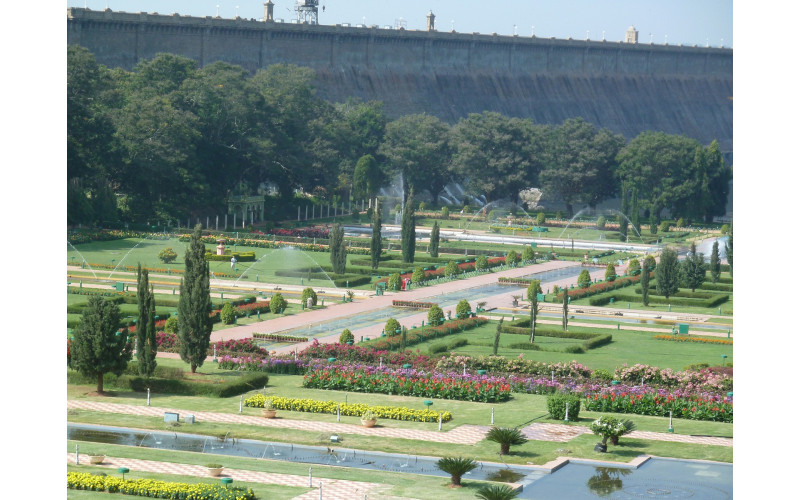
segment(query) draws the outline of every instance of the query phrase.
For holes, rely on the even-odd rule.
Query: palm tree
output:
[[[511,428],[493,427],[487,434],[486,439],[500,444],[501,447],[500,454],[505,455],[509,454],[510,445],[519,445],[524,444],[527,440],[518,428]]]
[[[456,486],[461,486],[461,477],[468,472],[476,468],[478,464],[473,460],[469,458],[457,457],[443,457],[437,461],[437,468],[451,475],[451,485]]]
[[[504,485],[487,485],[481,487],[476,493],[477,498],[485,500],[511,500],[517,498],[518,494],[518,491],[512,489],[508,486]]]

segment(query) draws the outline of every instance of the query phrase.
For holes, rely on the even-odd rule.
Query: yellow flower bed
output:
[[[693,337],[687,336],[665,335],[656,335],[653,339],[661,340],[683,342],[708,343],[713,344],[730,345],[734,344],[732,340],[722,339],[713,339]]]
[[[191,500],[255,500],[255,495],[252,490],[239,487],[224,487],[218,484],[198,483],[194,484],[162,481],[147,479],[124,480],[120,478],[92,474],[88,473],[67,472],[67,488],[72,489],[99,491],[106,491],[110,493],[118,493],[156,498]]]
[[[268,398],[262,394],[257,394],[244,400],[244,405],[250,407],[263,408],[267,399],[271,400],[275,409],[316,413],[336,414],[338,405],[340,414],[346,416],[361,416],[368,410],[380,418],[408,421],[425,422],[438,422],[440,412],[432,410],[419,410],[402,407],[382,406],[373,406],[361,403],[343,403],[335,401],[323,401],[308,399],[277,397],[273,396]],[[451,411],[441,412],[443,422],[447,422],[453,419]]]

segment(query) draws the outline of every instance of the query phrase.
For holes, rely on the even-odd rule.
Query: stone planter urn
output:
[[[89,460],[90,460],[90,464],[95,465],[100,464],[104,461],[105,457],[105,455],[90,455]]]
[[[362,419],[361,420],[361,424],[365,427],[370,428],[375,426],[377,422],[377,419],[366,420]]]
[[[272,419],[270,418],[275,418],[277,411],[273,409],[263,409],[262,412],[262,416],[265,418]]]
[[[221,475],[224,468],[225,467],[207,467],[207,471],[209,476],[213,477],[217,477]]]

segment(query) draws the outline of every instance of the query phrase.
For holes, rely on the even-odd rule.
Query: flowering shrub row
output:
[[[445,276],[445,270],[446,266],[443,265],[436,269],[424,270],[424,281],[432,280]],[[476,258],[472,258],[465,261],[456,261],[460,273],[464,273],[476,270],[475,261]],[[487,259],[487,267],[490,268],[501,266],[505,264],[505,257],[493,257]],[[409,272],[400,275],[401,281],[405,279],[412,279],[413,272]],[[388,283],[389,277],[375,281],[377,283]]]
[[[277,334],[261,333],[252,333],[254,339],[265,340],[279,342],[306,342],[310,339],[307,337],[288,335]]]
[[[504,379],[486,376],[464,376],[453,374],[429,374],[410,369],[406,370],[378,369],[374,367],[356,368],[350,366],[342,367],[337,366],[329,368],[318,368],[310,371],[304,376],[303,387],[332,390],[344,390],[356,392],[378,393],[470,401],[491,402],[510,400],[511,387]]]
[[[334,356],[339,362],[346,361],[377,365],[400,367],[405,364],[411,364],[415,369],[432,371],[438,359],[409,350],[405,351],[393,352],[388,350],[371,347],[352,346],[344,344],[320,344],[316,338],[309,347],[298,353],[299,358],[310,360],[315,359],[328,359]]]
[[[549,363],[523,359],[523,353],[517,358],[508,359],[502,356],[449,356],[443,357],[436,363],[436,370],[441,372],[456,371],[465,367],[469,370],[485,369],[493,373],[509,373],[544,376],[544,377],[575,378],[589,379],[592,375],[592,370],[575,361],[558,363]]]
[[[434,305],[438,305],[436,303],[428,302],[404,301],[405,300],[393,300],[391,305],[398,307],[421,308],[429,308]]]
[[[687,336],[661,335],[656,335],[653,339],[661,340],[682,342],[705,343],[713,344],[732,345],[734,341],[726,339],[716,339],[702,338]]]
[[[455,333],[472,329],[482,325],[488,323],[488,319],[480,317],[473,318],[457,319],[449,321],[437,326],[427,326],[415,329],[407,330],[405,345],[409,346],[435,338],[446,336]],[[380,337],[371,341],[370,344],[375,348],[379,350],[392,350],[401,349],[403,345],[402,335],[395,335],[390,337]]]
[[[378,417],[387,419],[420,422],[438,422],[440,412],[431,410],[417,410],[403,407],[381,406],[375,406],[359,403],[343,403],[335,401],[323,401],[308,399],[278,397],[274,396],[268,398],[262,394],[257,394],[244,400],[244,406],[263,408],[266,401],[271,401],[274,409],[306,412],[336,414],[338,408],[341,415],[350,416],[362,416],[366,411],[370,411]],[[452,412],[446,411],[441,413],[443,423],[452,420]]]
[[[605,281],[592,284],[587,288],[577,288],[567,291],[569,297],[574,300],[605,292],[614,289],[620,288],[639,283],[641,279],[640,275],[628,276],[618,277],[613,281]],[[557,295],[556,302],[563,299],[563,291]]]
[[[226,370],[249,371],[282,374],[292,374],[294,375],[306,373],[309,363],[307,360],[299,359],[253,356],[244,356],[234,357],[225,355],[218,359],[218,368]]]
[[[650,388],[604,388],[599,391],[586,393],[584,407],[589,411],[624,413],[630,413],[653,416],[669,416],[671,410],[673,417],[706,421],[733,422],[733,404],[728,398],[711,395],[690,397],[685,397]]]
[[[124,230],[80,230],[82,231],[68,232],[68,241],[73,244],[87,243],[97,241],[108,241],[127,238],[132,238],[139,239],[146,238],[152,240],[167,240],[174,236],[170,233],[154,233]]]
[[[649,385],[656,385],[671,388],[681,388],[689,393],[698,391],[705,392],[725,393],[733,389],[733,379],[728,373],[715,371],[709,368],[679,372],[675,372],[669,368],[665,369],[641,364],[637,364],[630,367],[626,364],[615,369],[614,378],[619,381],[634,384],[639,384],[643,381]]]
[[[76,472],[67,472],[67,487],[71,489],[99,491],[156,498],[178,499],[185,500],[249,500],[257,498],[252,490],[239,487],[228,487],[218,484],[198,483],[194,484],[143,479],[124,480],[120,478]]]

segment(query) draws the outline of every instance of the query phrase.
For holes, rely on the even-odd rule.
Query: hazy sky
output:
[[[614,42],[624,39],[624,33],[631,24],[638,30],[640,43],[652,43],[690,44],[733,47],[733,0],[727,0],[419,0],[320,0],[319,24],[341,23],[394,26],[401,17],[406,22],[406,29],[425,29],[427,13],[432,10],[436,17],[436,27],[439,31],[478,32],[485,34],[513,35],[516,29],[518,36],[531,36],[584,39],[599,40],[603,38]],[[264,0],[70,0],[68,6],[101,10],[107,7],[115,11],[169,14],[176,12],[182,15],[236,17],[262,19]],[[297,17],[293,9],[297,0],[273,0],[275,16],[289,22]]]

